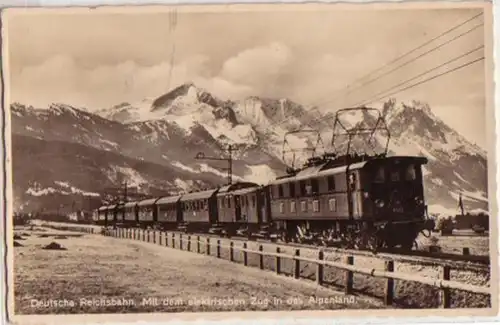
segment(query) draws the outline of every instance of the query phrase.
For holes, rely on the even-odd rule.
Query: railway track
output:
[[[408,252],[409,251],[382,251],[375,253],[367,251],[329,247],[324,247],[308,244],[290,243],[286,243],[282,241],[273,241],[259,238],[250,240],[246,237],[240,236],[233,236],[230,238],[219,236],[215,234],[205,233],[192,233],[186,234],[185,232],[173,230],[167,232],[178,234],[194,236],[199,236],[242,242],[240,243],[249,242],[263,243],[270,245],[285,247],[303,248],[314,250],[322,249],[325,253],[331,253],[341,255],[347,255],[369,257],[384,260],[390,260],[407,263],[416,264],[424,266],[449,266],[455,269],[459,269],[477,271],[485,271],[489,269],[490,264],[490,260],[489,256],[479,255],[463,255],[447,253],[434,253],[416,250]],[[141,229],[139,228],[131,228],[134,229]]]
[[[489,256],[481,255],[463,255],[447,253],[434,253],[420,250],[406,251],[380,251],[376,253],[368,251],[330,247],[325,247],[308,244],[292,243],[286,243],[280,240],[274,241],[260,238],[254,239],[249,239],[243,236],[232,236],[231,238],[223,237],[219,235],[210,233],[193,233],[187,234],[184,232],[176,230],[171,230],[170,233],[194,236],[201,236],[238,242],[252,242],[284,247],[304,248],[313,250],[322,249],[324,252],[333,254],[359,256],[375,258],[383,260],[389,260],[426,266],[449,266],[455,269],[459,269],[477,271],[485,271],[489,269],[490,265],[490,260]],[[102,229],[101,226],[86,224],[53,223],[45,225],[50,227],[59,225],[69,227],[89,227]],[[142,229],[140,228],[128,228],[131,229]]]

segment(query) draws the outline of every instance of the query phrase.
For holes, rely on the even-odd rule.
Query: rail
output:
[[[235,262],[235,251],[239,251],[243,256],[243,265],[248,266],[248,253],[258,254],[259,259],[258,268],[264,271],[264,257],[274,257],[274,270],[277,274],[281,274],[281,259],[288,259],[294,261],[293,276],[296,280],[300,278],[300,261],[316,264],[315,280],[318,285],[324,285],[324,266],[333,267],[344,271],[344,290],[345,294],[352,294],[353,290],[355,273],[386,279],[384,294],[384,303],[388,306],[392,305],[394,300],[395,286],[394,280],[409,281],[431,286],[440,289],[440,308],[451,308],[451,290],[459,290],[472,293],[491,296],[491,288],[463,283],[450,280],[451,267],[447,265],[442,266],[440,279],[435,279],[404,273],[394,272],[394,260],[386,260],[384,270],[362,267],[354,265],[354,255],[344,256],[344,262],[328,261],[324,259],[324,251],[320,249],[317,253],[317,258],[311,258],[300,256],[300,249],[295,249],[295,256],[282,253],[280,247],[276,247],[276,252],[264,251],[262,243],[258,246],[258,250],[248,248],[247,242],[243,242],[242,247],[235,247],[234,242],[230,240],[230,245],[223,245],[218,238],[215,244],[216,258],[221,258],[221,248],[229,249],[229,261]],[[204,245],[204,254],[211,255],[211,250],[214,246],[210,237],[196,236],[178,234],[178,241],[175,233],[163,232],[152,230],[120,228],[103,231],[103,235],[119,238],[138,240],[187,251],[193,252],[192,243],[196,245],[194,252],[201,254],[201,245]],[[179,247],[175,247],[178,242]]]

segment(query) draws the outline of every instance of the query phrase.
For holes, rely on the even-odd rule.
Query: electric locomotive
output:
[[[238,234],[249,237],[280,238],[284,241],[303,242],[363,249],[392,248],[398,246],[411,250],[418,233],[434,229],[434,222],[428,218],[424,195],[422,167],[428,162],[425,157],[387,155],[390,134],[384,119],[376,109],[364,108],[342,109],[336,113],[331,147],[336,148],[335,141],[340,136],[347,135],[346,151],[339,155],[339,150],[310,158],[300,169],[289,168],[287,174],[272,181],[264,186],[249,182],[241,182],[209,190],[122,204],[114,206],[105,206],[98,209],[96,219],[99,224],[108,225],[138,226],[182,230],[186,232],[208,232],[231,236]],[[360,135],[368,135],[368,144],[379,130],[386,131],[387,141],[383,152],[374,154],[360,153],[355,150],[354,138]],[[352,112],[360,112],[374,123],[375,127],[369,128],[358,124],[351,128],[346,128],[339,115]],[[336,126],[341,126],[342,131],[336,132]]]

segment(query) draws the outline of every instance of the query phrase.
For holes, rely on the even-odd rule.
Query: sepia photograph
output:
[[[423,315],[492,315],[498,311],[497,221],[494,106],[493,101],[493,32],[491,4],[399,4],[357,5],[313,4],[124,6],[88,8],[10,8],[2,11],[2,68],[4,116],[6,231],[9,317],[35,320],[39,317],[119,315],[125,320],[144,320],[145,315],[208,315],[217,312],[237,318],[240,311],[265,317],[276,311],[288,317],[299,311],[316,317],[325,312],[360,314],[364,311],[408,311],[407,317],[424,310]]]

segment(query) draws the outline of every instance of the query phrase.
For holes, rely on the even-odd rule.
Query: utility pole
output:
[[[124,203],[127,203],[127,181],[125,181],[124,184]]]
[[[228,167],[226,169],[228,174],[227,178],[228,182],[228,186],[232,184],[232,177],[233,171],[232,167],[233,161],[233,157],[232,153],[237,150],[236,149],[233,145],[229,144],[227,148],[223,149],[226,153],[226,157],[218,158],[220,157],[207,157],[203,152],[199,152],[195,157],[195,159],[202,160],[208,160],[225,161],[228,163]]]

